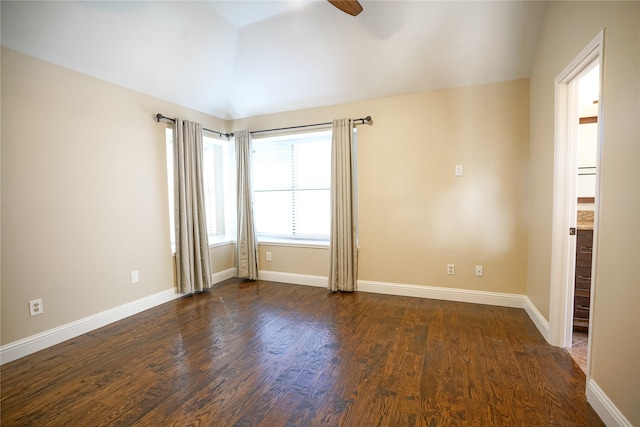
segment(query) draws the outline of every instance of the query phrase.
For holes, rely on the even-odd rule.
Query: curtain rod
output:
[[[220,135],[218,136],[223,136],[229,138],[230,136],[234,136],[234,134],[232,133],[224,133],[217,131],[209,129],[203,127],[203,130],[213,133]],[[165,116],[159,113],[155,115],[155,120],[158,122],[163,119],[168,120],[175,123],[175,119],[168,117]]]
[[[325,123],[320,123],[294,126],[279,128],[259,130],[249,132],[252,134],[278,131],[296,129],[311,127],[331,125],[334,122],[323,122]],[[357,124],[372,123],[372,116],[366,116],[366,117],[352,120]],[[217,134],[220,136],[229,137],[234,136],[234,133],[224,133],[217,131],[203,128],[203,130]],[[155,115],[155,120],[158,122],[163,119],[175,122],[175,119],[167,117],[159,113]]]
[[[333,122],[326,122],[322,123],[303,125],[287,127],[272,129],[259,130],[249,132],[252,134],[267,132],[296,129],[303,128],[320,126],[333,124]],[[371,115],[364,118],[354,119],[354,123],[354,124],[358,124],[371,123],[372,121]],[[356,122],[362,122],[360,123],[355,123]]]

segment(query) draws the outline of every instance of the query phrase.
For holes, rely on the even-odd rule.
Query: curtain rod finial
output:
[[[161,122],[160,121],[163,117],[163,115],[159,113],[155,115],[155,119],[157,122]]]

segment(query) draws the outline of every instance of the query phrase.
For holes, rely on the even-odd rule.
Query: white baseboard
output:
[[[23,339],[5,345],[0,348],[0,365],[7,363],[52,346],[138,313],[178,298],[180,295],[172,288],[104,311]]]
[[[536,307],[526,295],[524,298],[524,308],[530,318],[541,334],[548,343],[550,343],[549,323],[539,311]]]
[[[450,288],[443,288],[427,286],[358,280],[357,291],[393,295],[406,296],[483,304],[519,308],[524,308],[524,296],[522,295]],[[285,283],[320,287],[327,288],[328,280],[326,276],[316,276],[260,270],[259,275],[260,279]]]
[[[231,268],[226,270],[212,274],[212,283],[215,284],[234,277],[236,276],[236,270],[235,268]]]
[[[632,427],[632,425],[594,381],[590,379],[587,383],[586,394],[588,401],[607,427]]]
[[[23,339],[5,345],[0,348],[0,365],[7,363],[86,333],[167,302],[182,296],[172,288],[104,311]],[[235,276],[235,267],[216,273],[212,274],[212,282],[216,284]]]
[[[280,282],[284,283],[301,285],[319,287],[327,288],[328,280],[326,276],[319,276],[298,274],[294,273],[278,272],[264,270],[260,270],[258,275],[261,280]]]
[[[524,297],[523,295],[453,288],[447,288],[408,284],[403,284],[358,280],[358,291],[384,294],[416,297],[452,301],[518,308],[524,308]]]

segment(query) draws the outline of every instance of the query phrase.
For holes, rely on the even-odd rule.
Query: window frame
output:
[[[256,231],[257,239],[260,243],[269,244],[274,244],[282,246],[294,246],[298,247],[302,246],[313,247],[328,247],[330,236],[330,196],[331,192],[330,171],[331,166],[330,161],[330,153],[332,141],[332,130],[330,126],[325,126],[302,131],[278,132],[280,133],[271,132],[263,136],[252,138],[252,157],[255,153],[256,145],[263,142],[288,141],[300,141],[300,143],[309,142],[309,140],[318,139],[327,140],[329,154],[328,161],[328,181],[325,186],[317,190],[329,191],[329,201],[327,205],[327,212],[329,215],[329,223],[327,229],[327,234],[298,234],[280,234],[264,232],[259,232],[256,224]],[[279,191],[277,190],[256,190],[255,179],[255,157],[252,161],[253,197],[254,195],[254,201],[256,192],[269,191]],[[297,188],[293,187],[283,191],[288,191],[295,192]],[[298,191],[306,191],[311,190],[310,188],[298,189]]]
[[[214,174],[219,180],[214,190],[216,194],[216,200],[222,200],[222,207],[216,202],[216,233],[210,233],[210,218],[207,210],[207,221],[209,248],[235,242],[236,238],[235,187],[235,172],[236,166],[234,141],[225,139],[214,133],[203,131],[203,169],[205,166],[204,149],[213,148]],[[173,128],[167,127],[165,133],[165,141],[167,168],[168,202],[169,214],[170,240],[172,253],[175,253],[175,235],[174,202],[173,149],[174,137]],[[215,170],[216,165],[223,170]]]

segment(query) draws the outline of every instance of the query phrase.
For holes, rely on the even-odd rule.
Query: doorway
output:
[[[593,293],[597,252],[597,232],[599,195],[599,149],[602,111],[601,90],[604,35],[603,30],[563,71],[556,79],[555,129],[554,148],[554,183],[550,299],[549,336],[550,344],[571,349],[574,332],[574,324],[578,324],[576,336],[581,328],[587,334],[582,342],[584,349],[581,364],[588,378],[590,349],[588,335],[593,323]],[[583,108],[581,112],[580,89],[595,84],[595,93],[592,86],[583,97]],[[588,246],[581,235],[589,227],[592,241]],[[588,143],[580,142],[589,131],[594,134]],[[587,98],[592,98],[590,107],[586,108]],[[585,127],[589,120],[593,126]],[[581,126],[580,116],[585,117]]]
[[[598,109],[600,90],[600,65],[598,59],[585,70],[586,74],[578,78],[576,87],[578,107],[577,140],[577,166],[576,185],[577,201],[576,224],[576,251],[573,296],[573,304],[569,307],[573,312],[573,324],[571,332],[571,346],[567,349],[575,361],[585,373],[587,369],[587,357],[588,353],[591,292],[591,275],[593,259],[594,214],[596,202],[596,186],[598,171]]]

